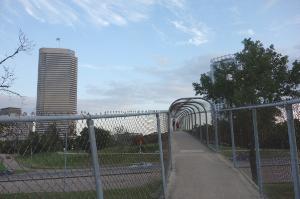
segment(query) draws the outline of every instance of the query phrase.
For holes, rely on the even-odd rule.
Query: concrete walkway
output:
[[[235,169],[220,155],[213,152],[203,145],[200,142],[190,135],[184,132],[176,131],[173,136],[173,147],[172,151],[173,157],[173,169],[168,186],[169,199],[254,199],[259,198],[258,190],[241,174]]]

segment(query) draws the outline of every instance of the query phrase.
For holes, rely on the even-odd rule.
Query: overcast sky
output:
[[[199,81],[200,74],[209,71],[209,62],[211,58],[237,52],[242,48],[241,41],[246,37],[250,37],[256,40],[260,40],[266,45],[274,44],[276,49],[282,53],[289,55],[291,61],[300,57],[300,0],[251,0],[247,1],[233,0],[107,0],[0,0],[0,58],[14,50],[17,43],[17,36],[20,28],[36,44],[34,50],[29,54],[24,54],[5,64],[14,69],[16,79],[11,89],[18,92],[25,97],[21,98],[0,94],[0,107],[13,106],[22,107],[24,111],[30,112],[35,110],[36,89],[38,66],[38,50],[42,47],[61,47],[75,50],[78,60],[78,111],[84,110],[93,113],[106,110],[143,109],[167,109],[172,101],[181,97],[194,96],[192,82]],[[56,41],[57,37],[62,38],[59,45]]]

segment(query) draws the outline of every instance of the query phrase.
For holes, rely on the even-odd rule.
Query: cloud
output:
[[[62,24],[72,26],[79,24],[84,24],[88,23],[96,25],[98,27],[103,27],[113,25],[124,26],[131,22],[139,22],[147,19],[149,11],[153,6],[157,5],[162,6],[172,11],[184,8],[186,3],[185,0],[132,0],[128,1],[118,0],[71,0],[67,1],[55,0],[44,0],[40,1],[32,0],[20,0],[16,1],[2,1],[2,7],[7,7],[10,13],[16,14],[15,8],[20,6],[26,14],[43,23]]]
[[[98,85],[92,83],[85,86],[85,94],[78,97],[78,112],[85,111],[92,113],[96,113],[103,112],[107,110],[162,110],[162,109],[166,110],[173,101],[184,96],[194,96],[192,82],[199,81],[200,74],[208,71],[209,69],[210,59],[216,55],[206,55],[204,56],[195,57],[186,61],[179,66],[175,67],[167,64],[163,67],[156,65],[152,67],[145,67],[135,68],[134,70],[140,77],[145,78],[145,76],[151,77],[149,81],[137,81],[132,79],[128,80],[114,80]],[[36,97],[26,97],[22,98],[11,96],[0,95],[1,108],[10,106],[19,107],[24,111],[29,113],[35,111],[36,101]]]
[[[170,59],[169,61],[168,57],[161,55],[156,55],[154,56],[153,57],[155,62],[160,66],[165,66],[169,64],[170,63]]]
[[[19,0],[18,3],[26,13],[35,19],[39,21],[44,23],[59,24],[63,24],[73,26],[78,24],[82,24],[89,23],[101,27],[112,25],[122,26],[126,25],[130,22],[138,22],[147,19],[147,12],[148,8],[156,3],[156,1],[139,0],[127,1],[126,2],[118,0],[113,1],[107,0],[100,0],[102,1],[94,0],[72,0],[68,1],[54,0],[45,0],[41,1],[31,0]],[[16,2],[6,1],[5,4],[13,10]]]
[[[166,65],[164,68],[159,65],[149,67],[135,68],[136,72],[142,77],[149,76],[152,81],[144,82],[137,82],[133,80],[129,81],[112,81],[107,84],[101,86],[92,84],[86,86],[86,94],[96,100],[87,100],[87,104],[78,105],[78,110],[89,110],[93,106],[100,110],[115,110],[122,109],[120,110],[133,109],[167,109],[173,101],[184,96],[194,96],[194,91],[191,83],[199,81],[200,75],[202,73],[208,72],[209,69],[210,59],[217,55],[206,55],[204,56],[198,56],[186,61],[177,67]]]
[[[82,64],[78,67],[81,67],[94,70],[99,70],[103,67],[95,66],[97,65],[87,64]]]
[[[185,96],[189,96],[192,94],[192,90],[191,83],[183,85],[175,82],[162,81],[162,82],[141,83],[137,84],[133,82],[123,83],[125,82],[112,82],[108,88],[101,87],[101,88],[95,85],[89,85],[87,88],[87,93],[92,94],[95,99],[100,102],[97,106],[98,107],[103,110],[107,110],[111,109],[115,110],[122,109],[120,110],[129,109],[167,109],[171,102],[180,97]],[[87,108],[85,105],[85,109]]]
[[[300,50],[300,44],[296,45],[293,47],[297,50]]]
[[[184,0],[164,0],[159,2],[167,7],[167,8],[172,9],[170,8],[184,9],[186,6],[186,1]]]
[[[39,21],[42,22],[47,22],[55,24],[62,23],[68,25],[74,25],[74,23],[78,22],[79,18],[76,11],[71,7],[61,1],[57,0],[50,1],[48,0],[41,1],[25,0],[19,0],[20,3],[23,8],[27,14]]]
[[[294,16],[291,20],[289,20],[288,24],[291,25],[300,25],[300,15],[298,15]]]
[[[251,29],[243,30],[239,31],[238,34],[244,36],[251,36],[255,35],[255,31],[254,30],[250,28]]]
[[[240,16],[241,15],[239,7],[235,6],[233,6],[229,8],[229,11],[236,16]]]
[[[184,33],[185,33],[191,37],[187,41],[181,42],[178,43],[183,44],[188,44],[192,45],[199,46],[207,42],[208,42],[207,35],[208,30],[206,26],[203,24],[198,23],[198,24],[193,23],[193,24],[188,25],[181,21],[171,21],[175,28]]]
[[[163,67],[159,65],[148,67],[136,68],[136,72],[140,73],[141,76],[146,76],[144,75],[155,77],[157,81],[164,82],[166,81],[174,83],[180,85],[180,84],[184,85],[188,84],[190,86],[192,81],[197,81],[199,78],[201,73],[203,73],[207,72],[210,68],[210,60],[211,58],[219,56],[220,55],[212,54],[208,54],[206,55],[194,57],[190,59],[185,61],[178,66],[174,66],[171,64],[167,65]]]
[[[97,27],[107,27],[112,25],[119,26],[125,26],[131,23],[135,23],[147,20],[148,19],[152,9],[156,6],[162,7],[168,10],[174,17],[172,23],[176,29],[190,36],[186,41],[176,42],[176,44],[188,44],[198,46],[207,42],[208,29],[206,25],[203,23],[196,22],[187,9],[188,7],[186,0],[133,0],[129,1],[117,0],[112,1],[110,0],[72,0],[68,1],[54,0],[45,0],[41,1],[31,0],[17,0],[18,5],[17,6],[10,1],[5,1],[8,12],[13,13],[16,7],[20,7],[26,14],[43,23],[58,24],[68,25],[73,27],[79,25],[84,26],[87,24],[91,24]],[[157,26],[151,26],[163,41],[167,41],[167,36]]]
[[[155,25],[153,23],[151,27],[152,27],[152,28],[156,33],[162,41],[167,43],[168,41],[168,37],[165,32],[164,32],[159,28]]]
[[[132,70],[135,68],[133,67],[118,65],[102,65],[92,64],[82,63],[84,64],[79,64],[79,68],[80,67],[93,70],[97,70],[113,72],[114,71],[125,71],[123,70],[127,71]]]
[[[240,25],[245,23],[242,19],[242,15],[239,7],[237,6],[231,6],[233,7],[229,7],[229,9],[228,9],[231,15],[232,19],[233,25]]]
[[[265,8],[269,9],[276,5],[279,1],[280,0],[265,0]]]
[[[276,21],[272,23],[271,24],[268,28],[268,30],[269,30],[278,34],[279,33],[283,31],[283,30],[287,30],[287,29],[292,27],[296,27],[300,25],[300,16],[299,14],[282,21]]]
[[[8,95],[0,94],[0,98],[1,104],[0,108],[11,107],[17,107],[21,108],[23,112],[32,113],[30,112],[35,112],[36,100],[34,97],[21,97],[13,95]]]

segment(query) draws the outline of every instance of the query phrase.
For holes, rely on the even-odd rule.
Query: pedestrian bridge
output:
[[[300,143],[297,137],[300,131],[300,112],[299,106],[300,100],[296,99],[267,104],[253,105],[231,108],[221,108],[207,100],[197,97],[178,99],[171,104],[169,111],[171,117],[174,131],[170,133],[172,150],[172,171],[169,177],[167,197],[176,199],[183,198],[206,198],[210,199],[217,198],[290,198],[300,199],[299,156],[298,150]],[[279,111],[278,118],[274,117],[274,111]]]
[[[0,117],[0,198],[70,198],[125,199],[158,199],[162,198],[175,199],[238,199],[267,198],[273,199],[290,198],[300,199],[300,185],[298,156],[300,123],[299,118],[299,105],[300,99],[285,101],[275,103],[225,109],[221,109],[211,102],[199,97],[177,99],[173,102],[168,110],[162,111],[111,111],[95,115],[86,114],[7,117]],[[280,111],[279,117],[275,121],[270,119],[274,110]]]

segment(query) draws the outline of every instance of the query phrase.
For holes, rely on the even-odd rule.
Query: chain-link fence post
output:
[[[299,173],[297,148],[295,132],[294,121],[293,116],[292,105],[286,105],[285,107],[286,111],[288,128],[288,133],[290,149],[291,163],[292,177],[294,185],[294,187],[295,199],[300,199],[300,184]]]
[[[194,120],[192,111],[190,116],[191,118],[191,125],[190,130],[193,130]]]
[[[187,113],[186,117],[187,123],[187,130],[190,130],[191,123],[191,119],[189,115]]]
[[[187,131],[189,126],[188,125],[188,116],[187,115],[183,117],[185,117],[185,130]]]
[[[67,168],[67,155],[68,143],[67,138],[68,140],[68,131],[66,128],[65,133],[65,141],[64,145],[65,143],[64,150],[64,190],[66,193],[66,184]]]
[[[200,132],[199,138],[201,142],[203,141],[202,130],[202,125],[201,112],[199,114],[199,134]]]
[[[186,120],[185,118],[186,122],[186,130],[189,130],[189,119],[188,115],[185,115]]]
[[[169,144],[169,169],[172,170],[172,138],[173,134],[172,121],[173,120],[171,116],[171,113],[168,113],[168,125],[169,131],[168,129],[169,136],[168,134]]]
[[[185,118],[186,122],[186,130],[189,130],[189,119],[188,115],[185,116],[186,120]]]
[[[194,118],[192,108],[188,108],[186,109],[190,110],[191,116],[191,131],[193,129],[194,123]]]
[[[87,119],[87,122],[89,134],[90,147],[92,158],[93,165],[94,169],[94,173],[95,177],[96,185],[97,199],[104,199],[103,189],[102,186],[100,173],[100,169],[98,157],[96,142],[95,131],[94,127],[94,123],[92,119]]]
[[[236,156],[236,149],[234,135],[233,119],[232,111],[229,111],[229,117],[230,127],[231,137],[232,153],[233,162],[235,169],[238,165],[237,166]]]
[[[193,122],[193,117],[192,113],[189,115],[190,119],[190,129],[188,130],[192,130]]]
[[[215,141],[215,150],[218,151],[219,151],[218,134],[218,113],[215,109],[214,114],[214,119],[215,117],[214,122],[214,127]]]
[[[188,113],[188,118],[189,119],[188,122],[189,120],[188,124],[189,124],[188,130],[191,130],[191,125],[192,119],[190,115]]]
[[[252,119],[253,123],[254,139],[255,145],[256,159],[257,177],[257,181],[259,189],[259,192],[262,197],[263,194],[262,175],[261,172],[261,161],[259,147],[258,129],[257,126],[257,113],[256,109],[252,109]]]
[[[158,137],[159,147],[160,157],[161,169],[162,177],[163,189],[163,193],[165,199],[166,197],[166,183],[164,162],[163,158],[162,141],[161,135],[160,120],[159,115],[160,114],[156,113],[157,127]]]
[[[206,143],[208,147],[209,144],[209,131],[208,120],[207,113],[206,111],[205,119],[206,133]]]
[[[193,130],[194,120],[193,116],[193,112],[191,112],[191,130]]]

